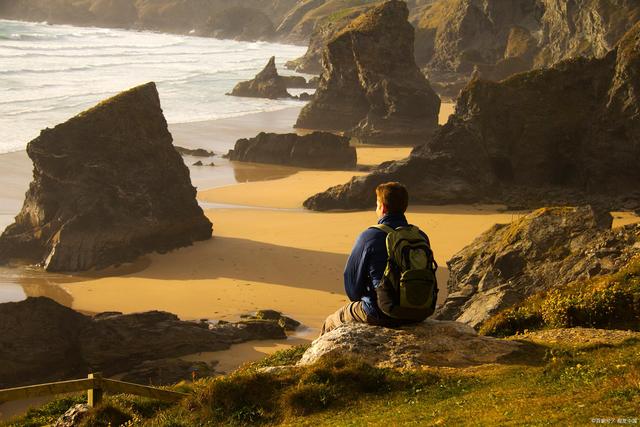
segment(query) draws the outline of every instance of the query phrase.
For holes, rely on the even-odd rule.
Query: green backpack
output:
[[[397,319],[421,322],[433,313],[438,290],[436,276],[437,265],[428,241],[416,226],[411,225],[398,227],[394,229],[382,223],[373,227],[386,232],[387,264],[382,278],[376,289],[378,307],[388,316]]]

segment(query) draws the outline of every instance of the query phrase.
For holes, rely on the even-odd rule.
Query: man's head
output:
[[[405,186],[397,182],[387,182],[377,186],[376,191],[377,204],[376,209],[376,213],[379,219],[380,218],[387,214],[402,214],[406,211],[408,204],[408,192]]]

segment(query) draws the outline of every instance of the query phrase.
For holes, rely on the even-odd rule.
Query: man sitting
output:
[[[408,205],[408,193],[406,188],[398,182],[390,182],[379,185],[376,189],[378,225],[367,229],[359,235],[347,262],[344,273],[345,291],[351,302],[326,318],[320,335],[334,329],[343,323],[358,322],[390,327],[422,321],[435,310],[438,289],[435,277],[436,266],[427,235],[415,227],[408,224],[404,214]]]

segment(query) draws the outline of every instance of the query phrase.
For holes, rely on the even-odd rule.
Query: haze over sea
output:
[[[270,56],[275,55],[282,74],[284,62],[304,54],[306,47],[259,42],[244,42],[158,33],[46,24],[0,20],[0,153],[22,150],[43,128],[55,126],[102,100],[128,88],[150,81],[157,84],[165,117],[169,123],[182,123],[236,116],[300,105],[299,101],[244,98],[224,96],[238,81],[250,79],[265,65]]]

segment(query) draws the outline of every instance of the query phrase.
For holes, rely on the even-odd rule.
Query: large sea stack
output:
[[[21,212],[0,237],[0,261],[19,259],[39,263],[50,271],[78,271],[104,267],[131,260],[142,254],[154,251],[166,251],[211,238],[212,226],[195,199],[196,190],[191,184],[188,169],[173,146],[154,83],[147,83],[113,97],[51,129],[46,129],[27,146],[27,152],[34,164],[33,177]]]
[[[400,181],[408,186],[413,202],[436,204],[483,202],[533,207],[555,204],[578,204],[591,203],[609,208],[640,209],[640,104],[640,23],[622,38],[617,47],[603,58],[566,60],[551,68],[519,74],[498,83],[475,79],[463,90],[458,100],[455,113],[427,144],[415,149],[409,158],[382,165],[368,176],[355,178],[350,183],[332,188],[307,200],[305,206],[312,209],[367,208],[375,205],[374,189],[379,183],[392,180]]]
[[[414,30],[407,20],[408,12],[405,2],[392,0],[374,8],[354,20],[328,43],[323,52],[323,72],[314,99],[301,111],[295,127],[350,132],[364,142],[392,144],[422,143],[437,126],[440,100],[416,65],[414,58]]]

